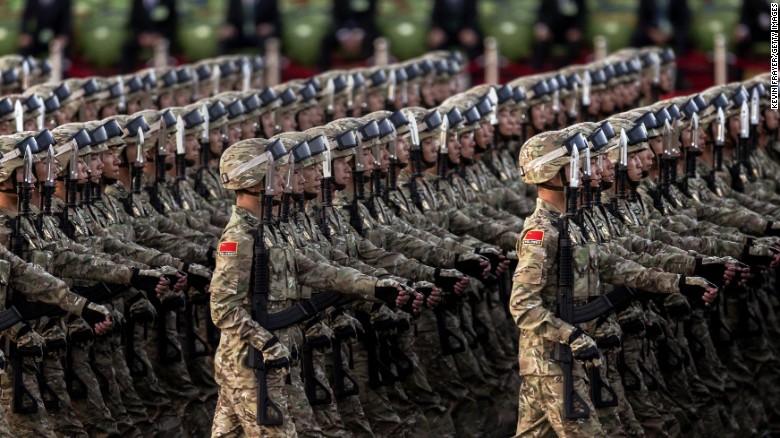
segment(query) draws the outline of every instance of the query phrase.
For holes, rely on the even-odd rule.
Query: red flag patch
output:
[[[543,242],[545,232],[540,230],[533,230],[528,232],[527,232],[523,240],[523,244],[532,245],[541,245]]]
[[[237,253],[237,242],[222,242],[219,246],[219,255],[224,256],[235,256]]]

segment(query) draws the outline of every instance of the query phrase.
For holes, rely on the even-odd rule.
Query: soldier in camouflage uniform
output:
[[[392,296],[391,305],[400,305],[409,298],[397,282],[388,279],[378,280],[347,268],[338,269],[322,263],[317,263],[294,251],[283,240],[274,238],[272,227],[257,220],[262,216],[259,194],[268,166],[276,165],[271,153],[282,159],[285,155],[273,149],[266,151],[269,141],[250,140],[237,143],[223,154],[220,167],[226,189],[239,190],[233,216],[220,242],[216,269],[211,288],[212,317],[222,332],[221,344],[217,354],[215,374],[221,387],[212,433],[215,437],[243,432],[252,435],[267,433],[295,436],[297,430],[302,434],[319,434],[308,404],[299,404],[305,397],[300,379],[299,365],[296,360],[290,361],[290,349],[297,349],[302,339],[298,327],[294,326],[271,333],[254,321],[236,297],[248,296],[250,283],[249,270],[238,266],[238,262],[251,266],[255,240],[251,232],[259,226],[268,227],[265,234],[270,251],[269,260],[273,275],[268,284],[269,312],[282,310],[298,299],[297,283],[320,289],[338,288],[342,292],[368,299],[374,296]],[[257,381],[253,372],[244,365],[243,358],[250,348],[256,348],[263,352],[263,359],[266,363],[269,396],[282,410],[284,420],[281,426],[264,426],[257,423]],[[265,190],[282,192],[281,182],[268,181]],[[292,385],[285,385],[284,381],[287,367],[292,365]],[[240,324],[250,331],[241,334],[236,331]],[[290,416],[294,408],[296,415]]]

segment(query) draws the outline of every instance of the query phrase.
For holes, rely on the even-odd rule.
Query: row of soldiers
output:
[[[747,374],[772,382],[774,319],[767,316],[776,306],[758,266],[772,263],[774,240],[760,237],[775,234],[771,169],[760,168],[760,152],[776,131],[758,127],[741,142],[723,135],[724,152],[742,144],[744,172],[725,175],[699,170],[715,200],[692,194],[696,172],[677,178],[679,155],[699,126],[734,133],[730,114],[754,93],[766,110],[767,97],[756,84],[741,84],[612,116],[655,100],[675,76],[671,53],[649,49],[620,52],[606,62],[518,80],[501,87],[479,86],[459,94],[460,59],[442,52],[388,68],[357,72],[329,72],[311,80],[253,89],[262,78],[260,61],[237,58],[114,79],[72,80],[0,99],[7,135],[0,166],[5,169],[3,199],[8,246],[29,265],[9,254],[9,300],[27,320],[8,331],[10,362],[2,392],[10,434],[22,435],[334,435],[499,435],[516,428],[518,387],[522,388],[518,434],[551,426],[559,435],[600,422],[609,434],[678,434],[727,429],[734,435],[773,430],[772,386],[745,382]],[[618,181],[612,203],[591,195],[604,219],[591,218],[593,241],[575,253],[578,301],[601,295],[601,265],[614,271],[605,282],[655,292],[679,292],[666,301],[632,292],[629,308],[612,308],[580,332],[551,318],[555,342],[571,341],[574,357],[604,364],[588,378],[607,383],[589,422],[564,420],[556,368],[538,335],[548,336],[552,327],[530,327],[549,316],[539,312],[555,303],[556,251],[547,248],[559,233],[544,227],[532,197],[554,191],[565,150],[593,150],[591,160],[611,162],[604,150],[619,149],[627,156],[631,137],[631,160],[619,163]],[[694,306],[715,293],[705,278],[719,285],[733,282],[734,296],[725,289],[716,313]],[[636,244],[609,260],[597,260],[608,239]],[[645,151],[655,138],[669,154],[654,161]],[[694,356],[689,338],[721,349],[701,350],[715,356]],[[712,326],[729,333],[728,343],[707,337]],[[666,270],[666,274],[615,259],[620,256]],[[516,264],[512,300],[504,274]],[[652,201],[642,203],[642,168],[648,184]],[[520,376],[516,373],[517,326],[521,327]],[[687,358],[683,372],[667,369],[668,362]],[[71,315],[65,316],[31,301],[56,304]],[[715,384],[701,377],[705,365],[712,366]],[[598,233],[621,227],[625,239]],[[192,97],[236,88],[197,102]],[[609,184],[605,172],[588,185]],[[626,130],[625,148],[613,131]],[[524,149],[519,169],[514,158],[524,142]],[[759,328],[741,333],[744,320]],[[43,292],[28,285],[53,284]],[[755,116],[767,124],[769,110]]]

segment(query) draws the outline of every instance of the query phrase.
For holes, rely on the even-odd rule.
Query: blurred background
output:
[[[310,76],[323,69],[371,64],[376,37],[385,37],[391,61],[407,59],[437,48],[460,48],[470,61],[469,69],[478,83],[483,65],[483,40],[493,36],[498,43],[501,80],[551,69],[573,62],[583,62],[594,58],[594,38],[602,43],[596,49],[612,51],[625,47],[653,44],[671,46],[677,53],[681,89],[700,88],[713,84],[713,38],[719,34],[726,38],[728,81],[769,69],[769,0],[295,0],[0,0],[0,54],[22,53],[47,58],[50,41],[57,40],[65,44],[65,76],[108,75],[147,67],[160,40],[167,40],[170,63],[178,64],[229,53],[262,53],[269,38],[280,40],[282,79]]]

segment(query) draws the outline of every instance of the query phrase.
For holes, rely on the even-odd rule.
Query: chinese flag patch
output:
[[[218,251],[220,256],[235,256],[237,253],[237,242],[221,242]]]
[[[523,240],[523,244],[532,245],[540,245],[543,243],[544,235],[544,231],[538,230],[532,230],[527,232]]]

